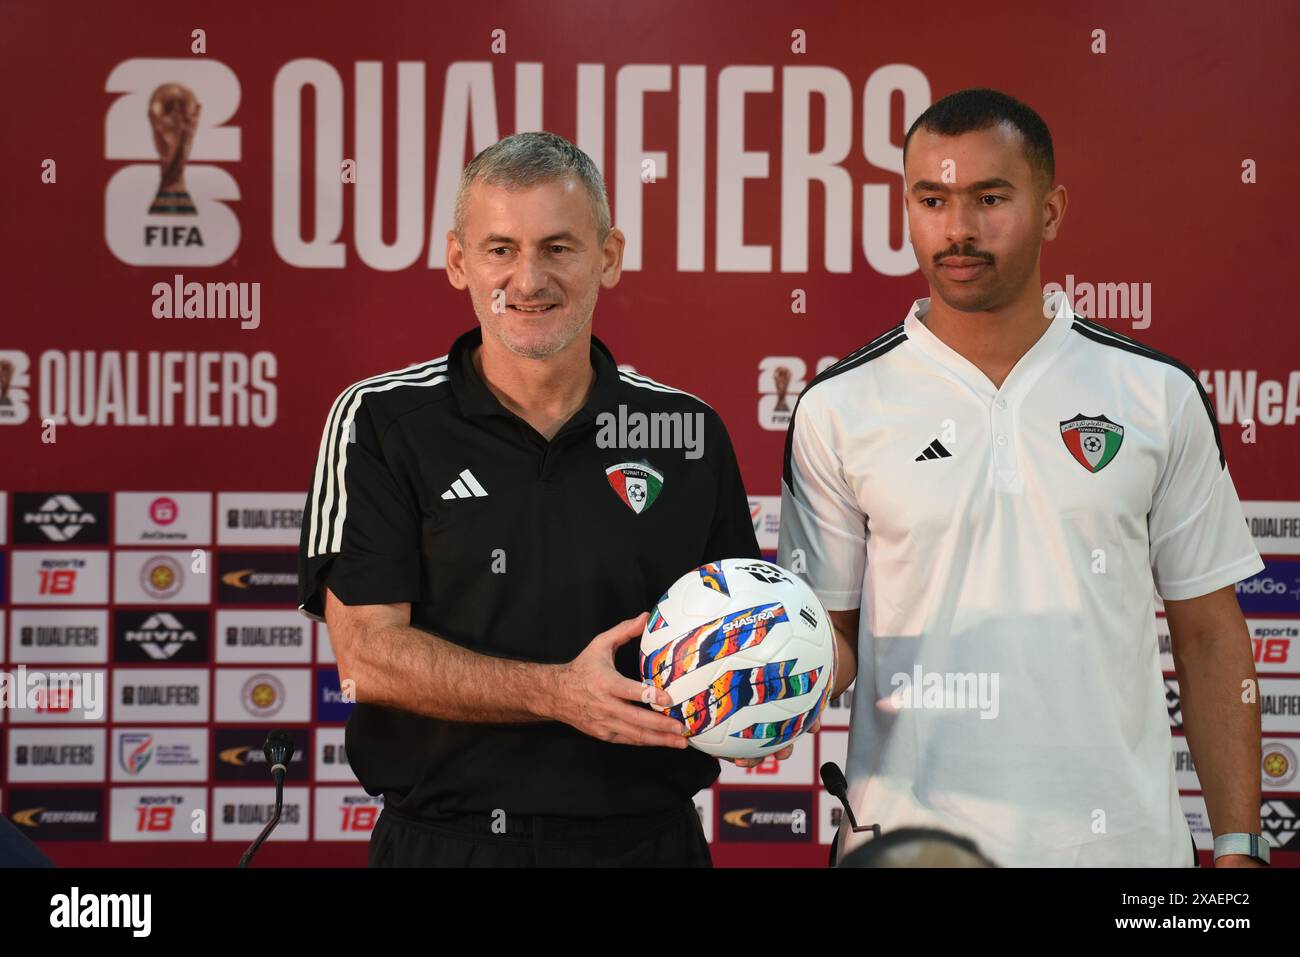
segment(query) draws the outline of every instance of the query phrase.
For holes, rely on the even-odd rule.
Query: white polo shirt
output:
[[[917,300],[904,322],[823,372],[801,394],[787,439],[779,545],[779,563],[803,574],[829,610],[862,608],[846,777],[859,824],[939,827],[971,838],[997,864],[1007,866],[1191,866],[1195,860],[1172,769],[1170,725],[1158,657],[1153,584],[1165,600],[1197,597],[1250,576],[1264,567],[1247,529],[1206,395],[1191,370],[1157,351],[1073,314],[1065,294],[1055,292],[1054,321],[998,387],[921,323],[931,300]],[[840,856],[870,837],[841,830]]]

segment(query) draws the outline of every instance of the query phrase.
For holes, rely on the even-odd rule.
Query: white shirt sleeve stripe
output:
[[[415,381],[421,376],[434,375],[446,371],[446,355],[429,362],[362,380],[342,391],[333,404],[324,427],[313,477],[308,545],[308,556],[312,557],[330,550],[329,542],[341,540],[342,510],[345,495],[340,496],[340,514],[335,522],[330,524],[338,530],[324,528],[333,504],[336,484],[341,486],[346,456],[347,435],[339,432],[341,411],[347,406],[349,418],[360,403],[352,400],[389,382],[389,388],[400,384],[433,385],[446,380],[446,376],[439,376],[431,381],[423,382]],[[337,466],[331,469],[331,439],[337,435],[340,459]]]
[[[681,394],[699,401],[707,406],[709,404],[693,394],[684,391],[658,382],[648,377],[620,369],[620,378],[630,385],[654,391]]]

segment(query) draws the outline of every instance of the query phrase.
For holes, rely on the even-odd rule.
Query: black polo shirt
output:
[[[341,392],[327,420],[304,516],[299,559],[300,611],[321,621],[325,584],[347,605],[410,602],[412,625],[485,655],[549,663],[570,662],[603,630],[648,610],[680,575],[708,561],[760,555],[734,451],[719,415],[695,397],[617,367],[607,348],[593,337],[591,356],[597,379],[587,402],[550,441],[500,404],[479,378],[470,357],[482,334],[477,328],[457,338],[448,356],[364,380]],[[369,794],[384,793],[386,805],[420,817],[455,811],[596,816],[643,813],[671,808],[714,781],[718,762],[697,750],[607,744],[560,722],[497,724],[440,721],[361,702],[347,723],[346,746],[350,765]],[[634,431],[654,413],[680,414],[703,426],[701,456],[692,459],[684,448],[647,448],[650,430]],[[637,679],[638,642],[634,639],[618,650],[615,664],[622,674]],[[598,415],[621,415],[625,427],[621,436]],[[610,438],[627,440],[622,447],[604,447]]]

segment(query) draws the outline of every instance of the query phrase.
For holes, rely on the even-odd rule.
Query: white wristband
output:
[[[1241,832],[1218,835],[1214,840],[1214,860],[1226,855],[1245,855],[1260,861],[1265,864],[1269,864],[1269,843],[1260,835]]]

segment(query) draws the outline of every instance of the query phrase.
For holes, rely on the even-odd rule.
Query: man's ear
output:
[[[446,237],[447,242],[446,253],[446,273],[450,284],[457,290],[467,289],[468,283],[464,267],[464,250],[454,230],[448,230]]]
[[[621,277],[622,264],[626,241],[625,233],[616,228],[612,228],[602,249],[602,266],[601,285],[606,288],[612,288],[617,285]]]

